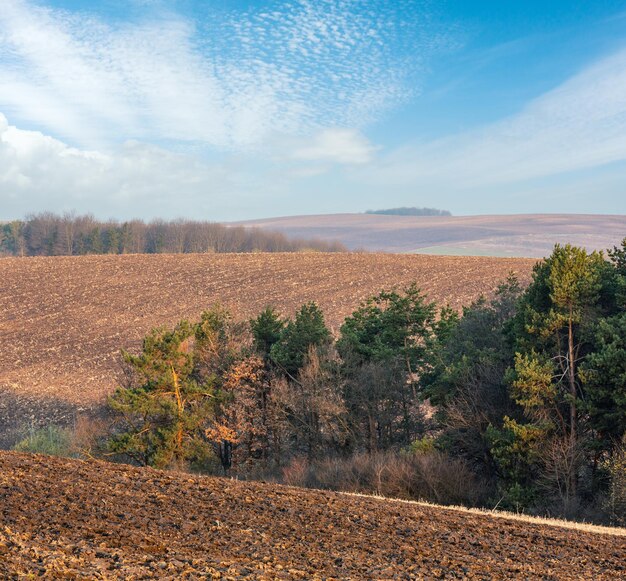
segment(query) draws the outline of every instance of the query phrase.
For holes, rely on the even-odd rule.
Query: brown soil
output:
[[[365,497],[353,497],[335,493],[162,472],[120,465],[0,452],[0,576],[5,580],[29,573],[53,578],[126,579],[164,578],[265,579],[405,579],[440,578],[615,579],[626,576],[626,537],[590,533]]]
[[[0,444],[10,442],[11,432],[27,423],[65,422],[77,412],[96,409],[115,386],[119,370],[119,349],[138,349],[142,338],[153,326],[171,325],[184,317],[193,319],[218,300],[240,317],[254,317],[264,306],[273,305],[289,316],[305,301],[318,301],[335,332],[345,316],[351,313],[364,298],[383,289],[416,281],[430,299],[459,308],[494,288],[514,269],[523,281],[528,280],[534,260],[393,255],[341,254],[248,254],[240,255],[143,255],[0,259]]]
[[[371,498],[351,497],[335,493],[162,472],[125,466],[0,452],[0,578],[9,579],[31,574],[48,578],[113,579],[145,579],[149,578],[188,579],[429,579],[439,578],[614,579],[626,577],[626,537],[589,533]]]

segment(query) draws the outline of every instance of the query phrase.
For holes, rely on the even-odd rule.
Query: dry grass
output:
[[[626,528],[605,526],[554,518],[540,517],[505,511],[476,508],[470,508],[462,506],[440,505],[428,502],[389,498],[382,496],[348,492],[339,492],[348,496],[371,498],[386,502],[394,502],[465,513],[485,516],[498,519],[504,519],[531,524],[557,527],[590,533],[610,535],[626,537]]]

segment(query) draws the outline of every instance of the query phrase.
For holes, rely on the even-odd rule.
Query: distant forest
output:
[[[307,251],[334,252],[346,251],[345,246],[338,242],[313,239],[289,239],[284,234],[239,226],[231,227],[211,222],[180,219],[171,221],[155,220],[147,223],[140,220],[122,222],[116,221],[98,221],[91,215],[77,216],[73,214],[57,215],[50,212],[27,216],[26,219],[0,224],[0,255],[19,256],[40,256],[106,254],[210,253],[289,252]]]
[[[445,210],[441,210],[433,208],[403,207],[398,208],[377,210],[369,210],[364,213],[369,214],[390,215],[407,216],[452,216],[451,212]]]

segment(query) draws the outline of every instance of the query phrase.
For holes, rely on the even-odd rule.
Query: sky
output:
[[[436,207],[460,215],[530,213],[587,213],[626,214],[626,1],[373,0],[0,0],[0,221],[45,211],[91,213],[100,218],[188,218],[225,221],[288,215],[339,213],[403,206]]]

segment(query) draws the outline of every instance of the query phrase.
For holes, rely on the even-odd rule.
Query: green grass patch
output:
[[[53,425],[40,428],[31,427],[24,438],[17,443],[13,448],[16,451],[45,454],[55,456],[67,457],[76,456],[73,449],[72,432],[68,429]]]

